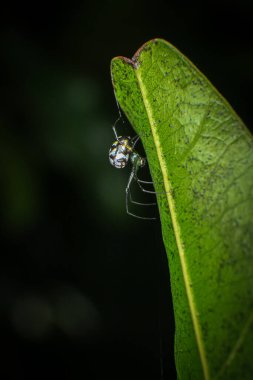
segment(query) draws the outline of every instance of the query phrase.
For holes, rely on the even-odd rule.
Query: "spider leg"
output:
[[[153,206],[157,204],[155,203],[144,203],[138,202],[133,200],[132,197],[130,189],[129,188],[128,195],[129,193],[129,198],[130,202],[137,205],[146,206]]]
[[[138,185],[142,191],[146,193],[160,195],[170,193],[170,192],[163,191],[159,192],[148,190],[147,190],[140,184],[148,184],[153,185],[153,182],[151,181],[146,181],[140,180],[137,176],[136,174],[135,178]]]
[[[158,194],[154,191],[148,190],[144,189],[144,188],[141,184],[139,179],[136,177],[136,181],[141,190],[146,193],[151,194]]]
[[[137,135],[135,136],[130,140],[133,142],[133,147],[132,145],[133,149],[139,140],[141,138]]]
[[[130,188],[132,181],[135,177],[135,169],[134,166],[130,174],[128,182],[126,189],[126,210],[127,214],[139,219],[148,220],[156,220],[156,218],[147,217],[143,217],[136,215],[129,211],[128,202],[128,200],[130,196]]]
[[[146,181],[140,180],[138,177],[138,181],[141,183],[148,184],[152,184],[153,186],[153,182],[151,181]]]
[[[144,181],[140,181],[137,177],[136,180],[136,181],[141,190],[146,193],[151,194],[157,195],[172,194],[172,193],[170,190],[169,192],[163,191],[160,192],[152,191],[144,189],[142,185],[140,184],[143,183],[148,183]]]
[[[120,119],[120,116],[116,121],[112,127],[114,134],[116,138],[117,141],[118,139],[118,137],[116,129],[116,125]]]

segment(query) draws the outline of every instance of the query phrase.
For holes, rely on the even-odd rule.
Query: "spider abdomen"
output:
[[[129,137],[119,137],[118,140],[113,143],[109,151],[109,160],[112,165],[117,168],[124,168],[127,164],[129,160],[130,155],[133,149],[132,150],[132,145],[131,138]]]

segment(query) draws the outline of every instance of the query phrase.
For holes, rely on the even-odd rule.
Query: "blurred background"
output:
[[[1,84],[0,125],[0,198],[1,206],[0,293],[1,379],[44,379],[49,376],[61,379],[99,379],[106,376],[112,379],[176,379],[173,354],[174,323],[166,255],[163,245],[159,221],[153,222],[131,218],[125,211],[125,190],[130,168],[120,171],[110,166],[108,159],[108,149],[113,140],[112,125],[119,116],[110,79],[110,59],[118,55],[131,56],[146,41],[155,37],[167,39],[192,60],[228,100],[249,127],[252,123],[253,52],[251,46],[252,2],[245,0],[238,2],[212,0],[200,3],[193,1],[156,1],[152,5],[142,1],[106,0],[102,2],[87,2],[79,0],[56,2],[45,0],[41,2],[10,4],[1,8],[0,54]],[[134,211],[140,215],[156,216],[157,210],[139,208]],[[120,122],[118,128],[123,133],[134,135],[130,125]],[[148,200],[136,190],[135,198]]]

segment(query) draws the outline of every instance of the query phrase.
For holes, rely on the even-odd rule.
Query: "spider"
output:
[[[128,136],[118,136],[116,129],[114,124],[113,130],[116,140],[112,145],[109,151],[109,160],[112,165],[116,168],[122,169],[127,165],[129,161],[132,163],[132,167],[126,188],[126,210],[127,214],[140,219],[153,220],[157,218],[149,217],[145,217],[139,216],[129,211],[128,201],[134,204],[146,206],[152,206],[157,204],[155,203],[143,203],[137,202],[132,199],[130,188],[133,180],[135,180],[138,185],[143,192],[151,194],[156,194],[156,192],[144,189],[142,184],[153,184],[152,182],[140,180],[137,176],[138,170],[146,165],[146,159],[139,154],[135,149],[135,147],[140,137],[137,135],[132,138]]]

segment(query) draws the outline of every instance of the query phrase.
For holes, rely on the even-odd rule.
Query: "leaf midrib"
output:
[[[188,271],[185,254],[184,245],[181,236],[181,230],[177,219],[175,203],[172,194],[172,190],[167,173],[167,168],[162,149],[159,136],[157,132],[156,122],[155,121],[152,114],[152,109],[148,101],[145,85],[143,83],[137,65],[133,65],[133,67],[139,87],[143,99],[144,105],[150,125],[157,152],[158,159],[161,169],[168,203],[173,227],[180,260],[183,276],[191,316],[196,339],[201,363],[205,380],[210,380],[210,376],[203,339],[196,306],[193,293],[190,285],[191,283],[190,275]]]

